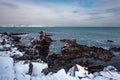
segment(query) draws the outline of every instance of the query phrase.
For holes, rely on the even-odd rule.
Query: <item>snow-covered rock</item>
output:
[[[76,65],[69,69],[68,73],[67,74],[71,76],[80,77],[84,77],[88,76],[88,72],[85,67],[79,66],[81,65],[76,64]]]
[[[90,73],[88,76],[88,78],[93,79],[95,76],[94,75]]]
[[[9,44],[5,44],[4,47],[6,48],[10,48],[12,46]]]
[[[105,67],[103,71],[92,73],[94,74],[89,74],[88,77],[80,79],[83,80],[120,80],[120,74],[115,67],[111,66],[106,66],[108,67]]]
[[[3,40],[0,36],[0,44]]]
[[[89,80],[114,80],[112,79],[101,76],[97,76],[94,78]]]
[[[1,44],[0,46],[0,50],[3,50],[3,46]]]
[[[12,48],[11,51],[7,51],[7,54],[11,55],[9,56],[18,55],[19,56],[23,56],[24,53],[17,50],[16,48]]]
[[[70,76],[67,74],[66,73],[64,69],[62,69],[57,72],[58,73],[53,74],[53,79],[56,80],[79,80],[79,78],[74,77]],[[52,80],[51,78],[50,80]]]
[[[99,73],[104,77],[111,78],[112,79],[119,80],[120,78],[120,73],[118,73],[116,68],[112,66],[107,66],[109,67],[104,68],[104,70]]]

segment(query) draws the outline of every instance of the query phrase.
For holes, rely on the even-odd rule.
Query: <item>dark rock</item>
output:
[[[33,40],[33,42],[30,42],[33,44],[30,46],[26,46],[22,44],[23,45],[19,44],[16,43],[19,43],[20,38],[15,35],[16,36],[12,36],[14,43],[15,41],[15,46],[17,47],[19,51],[24,52],[23,56],[18,56],[20,57],[16,56],[18,57],[14,56],[14,58],[17,60],[35,60],[40,58],[44,61],[48,60],[47,59],[46,57],[48,56],[49,51],[49,47],[52,41],[52,39],[51,38],[46,36],[45,39],[41,40],[42,41],[38,40]]]
[[[3,45],[7,44],[6,43],[5,39],[2,39],[4,40],[0,43]]]
[[[112,47],[114,48],[110,48],[109,50],[115,52],[120,52],[120,47]]]
[[[23,35],[28,33],[9,33],[12,35]]]
[[[97,60],[106,61],[104,62],[111,60],[112,57],[114,56],[112,52],[108,50],[106,50],[100,47],[100,48],[93,46],[94,47],[89,47],[84,45],[80,45],[75,42],[77,41],[73,41],[65,39],[64,40],[60,40],[69,46],[66,46],[66,45],[62,47],[62,49],[61,54],[53,54],[48,56],[48,61],[47,61],[49,69],[50,67],[51,72],[54,72],[54,70],[58,70],[62,68],[64,68],[66,71],[66,73],[69,69],[70,68],[76,64],[79,64],[85,67],[88,67],[89,72],[94,72],[99,71],[103,69],[103,66],[100,64],[94,64],[96,63],[91,61],[92,60],[88,60],[88,58],[93,58],[95,62],[96,61]],[[82,59],[78,61],[77,60],[77,59]]]
[[[52,41],[51,38],[46,37],[46,38],[41,41],[40,44],[36,46],[36,48],[38,51],[40,56],[45,57],[49,56],[48,55],[49,49],[49,47]]]
[[[112,43],[115,42],[111,40],[108,40],[106,41]]]
[[[3,32],[1,33],[0,34],[6,35],[10,35],[6,32]]]
[[[20,42],[21,37],[20,37],[13,35],[11,36],[14,42]]]
[[[88,66],[88,69],[89,73],[98,72],[103,70],[104,66],[102,65],[94,65],[96,64]]]
[[[32,75],[33,69],[33,65],[30,61],[29,65],[29,69],[28,74],[31,75]]]
[[[75,44],[76,43],[76,39],[71,40],[67,39],[63,39],[59,41],[64,42],[66,42],[70,44],[74,43]]]
[[[46,76],[50,71],[50,69],[48,68],[46,68],[42,70],[41,73],[44,73]]]

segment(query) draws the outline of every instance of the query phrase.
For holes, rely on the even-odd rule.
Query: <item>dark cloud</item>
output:
[[[10,7],[14,8],[18,8],[18,6],[14,4],[5,2],[0,2],[0,6]]]
[[[106,12],[111,13],[120,13],[120,7],[114,7],[116,8],[111,8],[106,10]]]

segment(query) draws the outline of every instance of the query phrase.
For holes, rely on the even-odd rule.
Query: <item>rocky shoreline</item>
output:
[[[48,55],[49,53],[49,48],[52,42],[53,41],[49,35],[46,35],[44,40],[33,39],[30,43],[32,44],[28,46],[21,44],[21,37],[18,35],[24,35],[28,33],[10,33],[4,32],[6,33],[0,33],[1,39],[0,43],[3,47],[1,49],[0,47],[0,51],[11,51],[11,47],[15,47],[18,52],[23,55],[13,55],[14,52],[11,52],[12,55],[9,56],[12,57],[14,61],[14,62],[21,61],[25,61],[25,65],[27,63],[29,63],[29,69],[28,73],[31,75],[33,70],[33,66],[32,62],[39,62],[43,61],[48,64],[48,68],[42,69],[42,71],[40,71],[46,75],[48,75],[51,71],[52,73],[56,73],[60,70],[64,68],[67,74],[69,71],[73,66],[80,65],[87,68],[85,69],[90,73],[98,72],[103,70],[105,66],[103,64],[97,63],[95,62],[97,61],[101,62],[101,61],[106,63],[112,59],[115,55],[112,53],[116,52],[120,52],[120,48],[115,47],[111,48],[108,50],[104,49],[100,47],[94,47],[96,46],[90,47],[85,45],[81,45],[76,42],[76,40],[72,40],[66,39],[60,40],[62,44],[63,42],[65,46],[61,47],[61,54],[54,54]],[[6,44],[10,45],[5,47],[5,46]],[[78,70],[77,67],[76,70]]]

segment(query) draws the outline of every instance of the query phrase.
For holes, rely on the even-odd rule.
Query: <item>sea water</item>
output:
[[[37,33],[41,31],[45,31],[47,34],[51,34],[52,36],[50,37],[54,40],[50,47],[50,52],[60,53],[59,52],[62,45],[60,41],[62,39],[76,39],[78,43],[83,45],[92,46],[102,47],[107,49],[113,47],[120,47],[120,27],[0,27],[0,32],[18,32],[29,33],[33,34]],[[114,42],[107,42],[107,40],[111,40]]]
[[[98,45],[102,44],[106,44],[105,41],[108,40],[112,40],[114,41],[114,45],[119,46],[120,46],[120,27],[0,27],[0,32],[17,32],[32,33],[37,33],[41,31],[41,30],[46,32],[49,33],[53,34],[54,37],[52,37],[56,40],[65,39],[77,39],[78,42],[82,44],[92,45],[92,44],[97,46]]]

